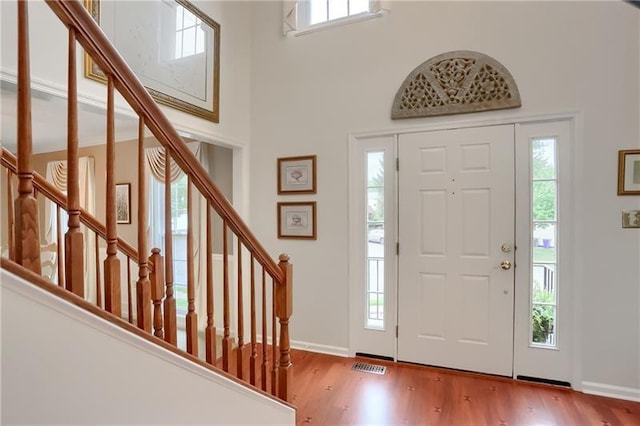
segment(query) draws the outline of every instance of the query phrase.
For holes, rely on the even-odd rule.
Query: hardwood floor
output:
[[[517,381],[489,376],[361,358],[345,358],[295,350],[292,354],[294,366],[293,391],[293,403],[297,408],[297,421],[299,425],[363,425],[367,424],[406,425],[593,425],[603,426],[626,425],[640,425],[640,403],[588,395],[566,389]],[[357,361],[386,366],[388,371],[383,376],[351,370],[352,365]]]

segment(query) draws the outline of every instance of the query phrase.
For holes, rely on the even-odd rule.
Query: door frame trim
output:
[[[570,153],[571,181],[573,185],[582,173],[581,162],[575,160],[582,155],[582,148],[584,121],[583,112],[575,110],[566,110],[549,113],[528,114],[524,113],[508,114],[480,119],[473,119],[453,120],[445,118],[433,123],[422,123],[416,126],[395,126],[385,129],[353,131],[348,133],[349,173],[349,183],[354,179],[351,163],[354,159],[355,146],[359,139],[388,136],[397,136],[401,134],[440,130],[450,130],[473,127],[480,127],[510,124],[514,125],[560,121],[569,121],[572,135]],[[572,348],[573,357],[572,372],[572,389],[582,391],[582,328],[580,319],[582,315],[582,291],[579,285],[573,285],[572,292],[571,308],[573,313],[571,320],[572,338],[570,343]],[[349,295],[358,275],[354,270],[354,265],[359,265],[363,253],[352,249],[358,247],[357,233],[349,232],[348,272],[350,287]],[[348,190],[348,227],[353,230],[362,225],[362,220],[355,214],[357,207],[354,200],[358,196],[352,193],[355,188],[350,184]],[[582,262],[574,257],[566,267],[570,271],[573,283],[579,283],[582,277]],[[349,301],[349,344],[348,351],[350,356],[354,355],[356,351],[352,337],[352,325],[351,301]],[[562,225],[571,227],[571,241],[564,243],[570,245],[570,250],[574,247],[575,225],[571,223]],[[576,191],[572,191],[571,206],[580,205]],[[514,366],[516,352],[514,347]],[[514,346],[517,339],[514,335]]]

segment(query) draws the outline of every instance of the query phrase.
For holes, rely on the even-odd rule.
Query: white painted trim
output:
[[[287,35],[291,35],[296,37],[325,30],[336,27],[377,18],[383,16],[383,11],[379,11],[377,12],[364,12],[360,14],[332,20],[319,23],[299,30],[287,32]]]
[[[326,345],[315,343],[295,340],[291,340],[290,343],[291,348],[301,350],[325,354],[343,357],[349,357],[349,353],[348,348]]]
[[[531,114],[521,113],[505,114],[504,116],[481,119],[476,118],[472,119],[452,120],[426,124],[421,124],[417,126],[398,126],[369,130],[353,131],[349,133],[350,137],[349,140],[354,140],[365,137],[372,137],[440,130],[450,130],[473,127],[480,127],[511,124],[554,121],[575,119],[577,116],[581,116],[581,112],[574,110],[568,110],[566,111],[559,111],[552,113],[545,113]]]
[[[0,270],[0,286],[3,292],[12,292],[41,305],[45,308],[55,311],[104,335],[122,342],[140,351],[170,363],[180,368],[223,386],[232,392],[240,393],[255,400],[269,400],[285,409],[291,410],[293,409],[276,400],[269,398],[262,394],[245,387],[226,377],[188,360],[162,347],[123,329],[114,324],[44,290],[19,277],[12,274],[5,270]]]
[[[640,388],[631,388],[585,381],[581,383],[583,393],[631,401],[640,402]]]

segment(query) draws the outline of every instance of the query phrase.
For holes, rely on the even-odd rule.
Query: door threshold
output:
[[[571,389],[571,383],[566,381],[554,380],[528,376],[518,375],[516,378],[517,380],[549,385]]]
[[[393,362],[395,361],[393,357],[379,355],[371,354],[360,352],[356,352],[355,355],[357,357],[362,357],[376,359],[380,360]]]

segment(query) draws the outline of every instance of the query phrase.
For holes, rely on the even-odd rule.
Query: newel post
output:
[[[279,266],[284,275],[284,282],[276,284],[276,314],[279,320],[280,326],[280,339],[279,343],[280,351],[280,355],[278,367],[278,397],[286,401],[291,401],[292,387],[292,365],[290,353],[289,320],[292,314],[292,293],[293,265],[289,263],[289,257],[286,253],[279,256]]]

